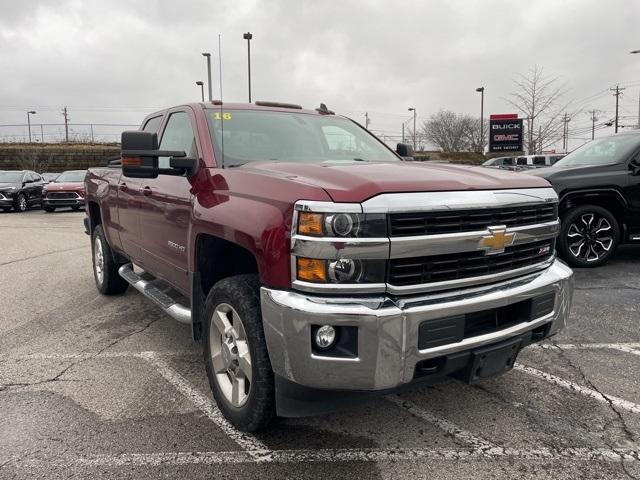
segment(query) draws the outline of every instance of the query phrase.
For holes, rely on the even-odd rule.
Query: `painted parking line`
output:
[[[164,379],[172,385],[183,395],[187,398],[227,435],[230,438],[246,451],[257,452],[269,452],[269,448],[262,442],[253,435],[239,431],[226,420],[213,401],[208,398],[191,385],[191,383],[169,365],[154,352],[150,351],[148,352],[141,352],[138,356],[151,364],[160,374]]]
[[[617,350],[622,352],[640,356],[640,343],[594,343],[590,344],[538,344],[540,348],[552,350],[554,349],[567,350],[591,350],[608,349]]]
[[[30,354],[11,356],[6,356],[0,355],[0,360],[5,361],[47,360],[81,360],[98,359],[121,358],[133,358],[140,357],[141,352],[123,351],[114,351],[116,352],[88,353],[51,354],[41,353]],[[196,351],[154,351],[153,354],[164,357],[177,357],[200,356],[202,352]]]
[[[491,450],[465,449],[328,449],[306,450],[281,450],[266,452],[256,455],[249,451],[140,453],[84,455],[80,456],[65,455],[50,459],[35,459],[9,460],[7,464],[13,463],[18,466],[45,465],[52,467],[58,465],[65,466],[106,467],[188,465],[198,464],[211,465],[215,464],[260,463],[300,463],[321,462],[325,463],[366,462],[427,461],[431,460],[452,461],[482,459],[505,460],[511,462],[515,460],[551,460],[623,462],[640,462],[640,449],[570,448],[551,449],[547,448],[535,448],[521,449],[497,447]],[[0,464],[5,462],[0,457]]]
[[[597,391],[548,373],[535,369],[535,368],[516,363],[514,369],[528,374],[564,388],[581,394],[606,404],[610,404],[633,413],[640,413],[640,405],[611,395],[605,395]]]
[[[416,417],[427,421],[442,430],[456,439],[478,450],[490,450],[498,447],[497,445],[483,438],[463,429],[451,422],[442,418],[436,416],[419,406],[397,395],[389,395],[384,398],[390,402],[407,411]]]

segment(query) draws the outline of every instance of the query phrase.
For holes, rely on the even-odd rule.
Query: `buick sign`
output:
[[[510,118],[508,119],[490,119],[490,125],[489,152],[509,152],[522,151],[523,143],[523,119]]]

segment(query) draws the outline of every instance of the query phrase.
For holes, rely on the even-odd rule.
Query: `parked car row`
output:
[[[51,212],[60,207],[70,207],[74,210],[78,210],[84,206],[84,180],[87,170],[72,170],[54,174],[39,174],[30,170],[9,170],[0,172],[0,208],[6,212],[12,210],[22,213],[32,207],[41,206],[46,212]],[[49,180],[54,175],[53,179]]]
[[[539,168],[551,166],[564,157],[566,155],[558,154],[542,154],[540,155],[527,155],[515,157],[501,157],[490,159],[482,164],[486,167],[508,169],[518,171],[526,169]]]

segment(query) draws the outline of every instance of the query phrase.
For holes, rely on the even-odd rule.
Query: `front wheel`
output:
[[[607,209],[594,205],[584,205],[571,210],[563,217],[561,229],[558,241],[558,249],[563,259],[572,267],[596,267],[602,265],[608,261],[618,245],[620,233],[618,223],[614,216]]]
[[[228,421],[242,431],[255,431],[265,427],[275,416],[275,398],[274,377],[267,351],[262,322],[259,292],[259,282],[256,275],[238,275],[221,280],[213,286],[207,297],[205,306],[204,337],[204,356],[206,371],[213,394],[219,408]]]

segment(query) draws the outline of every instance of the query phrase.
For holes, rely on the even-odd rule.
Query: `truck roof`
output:
[[[198,102],[181,104],[156,111],[148,116],[153,116],[179,106],[189,106],[195,109],[212,110],[223,108],[238,110],[253,110],[291,112],[315,115],[333,115],[335,113],[325,108],[320,108],[325,105],[321,103],[321,107],[314,109],[306,109],[299,105],[284,102],[258,101],[254,103],[230,102],[223,102],[219,100],[214,100],[211,102]]]

